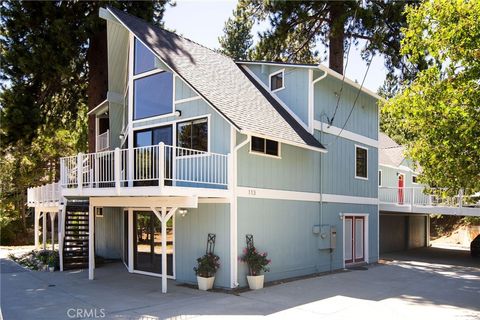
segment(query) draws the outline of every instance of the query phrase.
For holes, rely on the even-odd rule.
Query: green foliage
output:
[[[268,254],[266,252],[262,253],[258,252],[254,246],[244,248],[242,255],[239,260],[247,264],[250,276],[256,276],[260,274],[260,272],[268,272],[269,270],[268,265],[272,262],[267,257]]]
[[[95,75],[104,71],[89,66],[87,57],[96,55],[94,47],[89,46],[106,27],[105,21],[98,17],[99,8],[111,5],[158,24],[161,23],[167,0],[148,2],[114,1],[49,1],[45,2],[11,1],[3,1],[0,5],[0,42],[2,61],[0,68],[1,91],[0,96],[0,116],[1,120],[0,137],[0,212],[5,226],[17,220],[21,220],[22,230],[26,231],[26,188],[55,181],[59,178],[58,158],[64,156],[87,150],[87,90],[90,79],[99,77]]]
[[[207,278],[209,277],[213,277],[216,273],[217,271],[220,267],[220,258],[216,255],[213,253],[208,253],[203,256],[197,259],[197,267],[192,268],[198,276]]]
[[[480,5],[479,1],[460,1],[436,0],[422,3],[419,7],[408,7],[406,11],[408,27],[403,30],[405,38],[402,42],[402,52],[413,64],[423,60],[428,61],[428,68],[419,72],[416,78],[382,108],[382,129],[390,135],[402,137],[403,143],[407,149],[407,155],[422,167],[421,181],[430,185],[445,187],[455,191],[461,188],[465,188],[465,194],[472,194],[480,189],[480,92]]]
[[[233,18],[229,18],[225,24],[224,29],[224,35],[218,38],[221,47],[221,52],[226,55],[227,55],[236,60],[246,60],[249,56],[249,50],[253,43],[253,38],[251,31],[253,25],[253,21],[251,18],[251,9],[247,1],[241,0],[238,3],[236,8],[233,12]]]
[[[391,79],[390,84],[397,83],[399,75],[408,78],[423,64],[413,65],[399,54],[400,44],[402,37],[400,30],[406,23],[403,13],[406,2],[400,1],[383,1],[378,0],[364,1],[279,1],[257,0],[242,0],[239,7],[248,9],[250,19],[244,19],[237,16],[238,7],[234,13],[234,18],[227,21],[223,38],[239,47],[245,43],[242,35],[250,31],[252,23],[269,23],[269,27],[259,35],[260,39],[249,54],[249,59],[307,63],[317,63],[325,57],[327,52],[319,53],[320,44],[330,49],[329,57],[331,66],[334,59],[340,70],[343,66],[343,53],[346,42],[352,37],[354,46],[358,46],[361,39],[368,40],[362,51],[362,58],[368,61],[375,54],[382,54]],[[394,91],[397,87],[389,85],[384,88],[385,92]],[[395,70],[408,70],[412,73],[401,72],[396,74]],[[338,51],[332,50],[335,46]],[[231,54],[227,49],[226,53]]]

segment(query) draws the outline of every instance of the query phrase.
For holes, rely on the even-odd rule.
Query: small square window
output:
[[[275,73],[270,76],[270,89],[272,92],[278,90],[283,89],[284,87],[284,72],[282,71]]]
[[[366,148],[358,147],[357,145],[356,150],[356,160],[355,177],[358,178],[362,178],[366,179],[368,178],[367,173],[367,166],[368,168],[367,160],[368,162],[367,156],[368,158],[367,150]]]
[[[279,150],[279,145],[278,141],[271,140],[252,136],[251,141],[251,151],[256,153],[260,153],[277,157],[280,155]]]
[[[418,176],[414,175],[412,177],[412,183],[417,184],[418,182],[417,181],[417,177]]]

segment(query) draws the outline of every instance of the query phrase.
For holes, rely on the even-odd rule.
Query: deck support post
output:
[[[89,258],[88,260],[89,264],[89,280],[94,280],[94,267],[95,263],[94,244],[94,207],[91,205],[89,205],[89,240],[88,244],[89,248],[88,252]]]
[[[47,212],[42,212],[42,244],[43,250],[46,250],[47,231]]]
[[[36,206],[34,209],[34,235],[35,239],[34,242],[35,246],[35,250],[38,250],[39,248],[39,225],[40,213],[38,208]]]
[[[58,245],[59,259],[59,263],[60,271],[63,271],[63,246],[64,228],[63,228],[65,216],[65,206],[61,205],[58,212],[57,229],[58,227]]]
[[[51,242],[52,251],[55,250],[55,238],[54,225],[56,213],[54,212],[50,212],[51,228],[51,236],[52,244]]]
[[[133,259],[134,261],[134,254],[133,256],[134,250],[134,241],[137,241],[134,239],[133,224],[133,209],[128,209],[128,240],[129,238],[128,245],[128,271],[133,274],[134,268],[134,264]]]
[[[176,207],[171,208],[167,213],[167,207],[162,207],[160,212],[152,207],[151,209],[157,217],[161,222],[162,242],[162,270],[161,274],[162,280],[162,293],[167,293],[167,223],[173,216],[177,209]]]

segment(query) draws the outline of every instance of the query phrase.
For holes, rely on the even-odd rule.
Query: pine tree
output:
[[[253,43],[253,37],[251,33],[253,22],[251,15],[251,9],[247,1],[241,0],[238,3],[236,8],[233,12],[233,16],[226,21],[223,31],[225,34],[218,39],[221,46],[221,52],[231,57],[236,60],[246,60],[249,56],[249,51]]]

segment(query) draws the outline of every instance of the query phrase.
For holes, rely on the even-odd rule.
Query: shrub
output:
[[[193,268],[197,276],[208,278],[209,277],[213,277],[218,269],[220,268],[220,261],[219,263],[220,258],[216,255],[212,253],[208,253],[203,256],[197,259],[197,267]]]
[[[260,272],[268,272],[269,270],[268,266],[271,262],[271,260],[267,259],[267,252],[259,253],[253,245],[252,247],[248,247],[243,250],[243,254],[240,258],[241,261],[247,264],[250,276],[256,276],[260,274]]]

